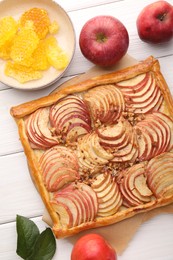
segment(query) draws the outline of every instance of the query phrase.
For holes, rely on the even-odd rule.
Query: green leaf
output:
[[[38,228],[34,222],[25,217],[17,215],[16,220],[16,225],[18,237],[17,238],[17,248],[16,253],[21,257],[24,259],[25,259],[30,256],[33,252],[34,246],[36,242],[39,237],[40,233]]]
[[[55,253],[56,249],[56,243],[55,238],[51,229],[50,228],[46,228],[40,235],[34,247],[34,248],[33,252],[31,256],[26,259],[28,260],[51,260]]]

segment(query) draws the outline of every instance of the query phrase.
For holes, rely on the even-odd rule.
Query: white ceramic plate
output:
[[[56,81],[61,78],[67,69],[73,57],[74,52],[75,48],[75,34],[72,22],[66,12],[55,2],[51,0],[16,0],[18,1],[10,0],[0,0],[0,18],[7,16],[11,16],[16,20],[26,11],[31,8],[36,7],[46,9],[50,18],[51,22],[55,20],[59,24],[60,28],[58,33],[54,35],[57,39],[59,44],[67,54],[69,58],[69,64],[64,70],[60,71],[57,70],[52,67],[48,70],[43,72],[43,77],[40,79],[27,82],[23,84],[20,83],[16,80],[10,77],[7,77],[4,73],[5,63],[7,63],[0,58],[0,81],[5,84],[11,87],[23,90],[31,90],[44,88],[50,85]]]

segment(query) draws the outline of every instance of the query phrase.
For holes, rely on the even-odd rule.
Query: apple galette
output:
[[[160,71],[159,62],[152,57],[148,57],[145,61],[117,72],[104,75],[61,89],[55,93],[37,100],[26,103],[12,108],[11,113],[18,125],[19,133],[33,178],[53,222],[53,230],[57,238],[73,235],[83,230],[111,224],[132,216],[138,213],[146,211],[171,203],[173,199],[173,102],[167,85]]]

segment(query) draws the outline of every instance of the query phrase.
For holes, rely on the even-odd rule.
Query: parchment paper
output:
[[[173,213],[173,204],[155,209],[151,211],[145,213],[141,213],[131,218],[127,219],[115,224],[108,226],[84,231],[74,236],[69,238],[65,238],[73,244],[82,236],[89,233],[96,233],[101,235],[115,248],[116,252],[120,255],[126,248],[141,224],[159,214]],[[126,54],[123,59],[115,66],[108,69],[104,69],[97,66],[95,66],[85,73],[70,80],[66,82],[57,88],[54,92],[58,91],[59,89],[79,82],[89,78],[121,69],[138,63],[138,61]],[[51,226],[52,222],[49,215],[45,209],[43,216],[43,221],[44,221]]]

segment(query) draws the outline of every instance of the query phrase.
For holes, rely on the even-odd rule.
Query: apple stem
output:
[[[106,42],[107,38],[103,33],[98,33],[96,36],[96,40],[101,43],[102,43]]]
[[[165,17],[167,14],[165,13],[163,14],[158,15],[158,19],[161,21],[163,21]]]

